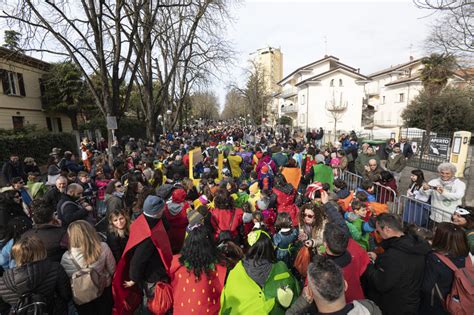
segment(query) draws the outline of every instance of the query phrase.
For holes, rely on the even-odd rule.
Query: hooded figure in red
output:
[[[164,199],[150,194],[146,199],[143,206],[143,213],[132,224],[130,228],[130,236],[121,259],[119,260],[112,284],[113,288],[114,305],[113,312],[114,315],[132,315],[138,307],[142,304],[144,291],[149,298],[152,294],[149,289],[150,285],[159,282],[169,282],[169,274],[172,258],[172,253],[171,248],[165,228],[161,219],[165,205]]]
[[[186,228],[188,224],[187,211],[191,206],[185,201],[187,194],[184,189],[177,189],[173,191],[171,201],[166,204],[164,212],[164,215],[169,224],[169,228],[167,232],[170,241],[173,254],[179,253],[183,245],[186,233]]]
[[[283,212],[287,212],[290,216],[292,220],[293,226],[298,226],[298,215],[299,209],[294,203],[296,196],[296,191],[291,184],[287,183],[285,177],[280,174],[275,177],[275,183],[274,187],[272,191],[277,197],[277,212],[279,213]]]

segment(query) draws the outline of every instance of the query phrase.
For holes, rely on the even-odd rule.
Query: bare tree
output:
[[[223,38],[223,27],[228,19],[228,0],[191,0],[182,6],[167,6],[160,9],[160,13],[153,17],[151,9],[145,9],[146,25],[153,24],[152,35],[146,43],[138,32],[134,39],[135,50],[144,49],[144,53],[137,63],[139,68],[135,82],[142,94],[141,105],[145,120],[148,136],[152,137],[156,128],[157,116],[167,110],[171,110],[172,116],[168,121],[169,127],[173,127],[178,120],[182,121],[185,105],[188,97],[193,88],[206,86],[212,76],[219,72],[224,64],[232,58],[232,51],[229,44]]]
[[[241,117],[246,117],[247,114],[246,110],[247,108],[245,99],[243,95],[237,89],[232,88],[226,93],[224,108],[221,117],[224,119],[229,119]]]
[[[472,63],[474,51],[474,2],[469,0],[414,0],[414,3],[420,8],[430,10],[439,15],[433,27],[427,42],[429,48],[432,52],[447,53],[456,56],[461,63],[467,64]]]
[[[337,122],[341,120],[344,115],[346,111],[348,106],[348,102],[343,100],[343,93],[339,91],[339,96],[336,100],[336,95],[334,91],[332,93],[332,99],[328,101],[326,101],[325,107],[329,114],[332,118],[334,123],[333,127],[334,137],[334,142],[336,142],[337,138]]]
[[[207,120],[215,119],[219,118],[219,104],[217,96],[213,92],[205,91],[203,92],[198,92],[191,95],[190,98],[192,111],[191,111],[194,117],[199,119],[200,118]]]
[[[256,125],[263,123],[265,119],[269,117],[268,106],[273,98],[267,88],[265,73],[259,64],[251,60],[249,69],[247,70],[248,74],[247,82],[245,88],[240,88],[234,84],[232,88],[239,92],[245,98],[245,113],[247,113]]]

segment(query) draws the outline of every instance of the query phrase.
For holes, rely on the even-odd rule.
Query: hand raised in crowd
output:
[[[322,204],[325,204],[329,202],[329,197],[328,193],[324,190],[321,190],[321,200]]]
[[[308,238],[308,236],[302,231],[301,230],[298,236],[298,240],[304,242],[302,241],[306,241]]]

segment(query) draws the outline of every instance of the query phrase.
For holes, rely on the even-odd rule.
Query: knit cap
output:
[[[150,194],[145,200],[143,207],[143,212],[145,216],[156,218],[164,208],[165,203],[163,199],[157,196],[151,195]]]

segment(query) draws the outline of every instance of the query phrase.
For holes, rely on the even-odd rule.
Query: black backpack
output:
[[[10,315],[39,315],[48,314],[47,309],[47,304],[46,300],[43,295],[30,292],[22,295],[18,300],[17,304],[10,309]]]

